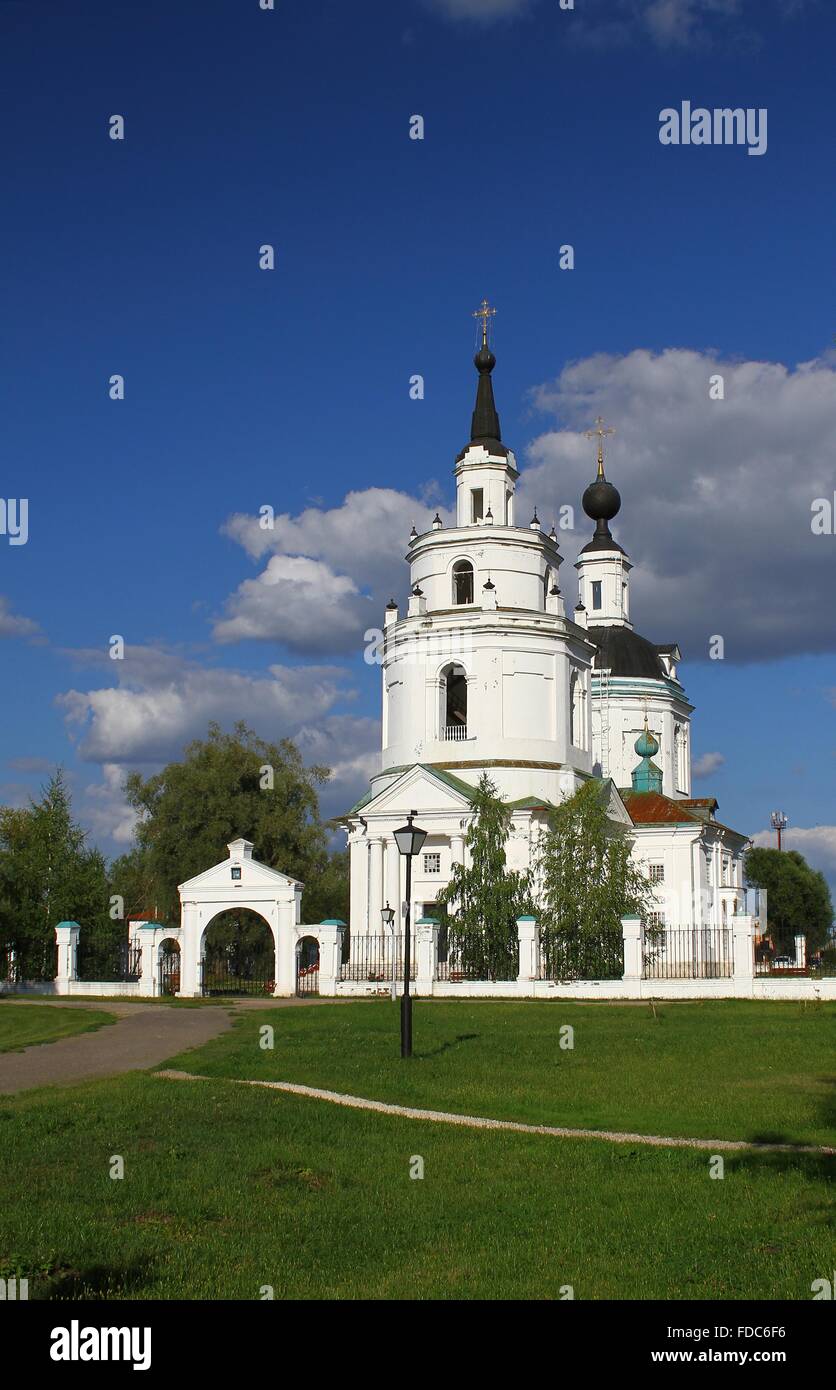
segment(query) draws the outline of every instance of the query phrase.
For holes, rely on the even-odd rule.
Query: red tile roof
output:
[[[621,796],[634,824],[668,823],[673,824],[704,823],[702,818],[683,801],[676,801],[658,792],[639,792],[631,790],[623,790]]]

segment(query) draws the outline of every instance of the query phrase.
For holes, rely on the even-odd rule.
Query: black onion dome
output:
[[[602,476],[587,487],[583,495],[582,504],[584,511],[592,520],[609,522],[617,515],[621,507],[621,498],[617,489]]]
[[[582,505],[587,516],[596,521],[596,529],[592,540],[582,550],[609,549],[623,552],[622,548],[613,540],[608,524],[619,512],[621,505],[621,498],[619,492],[604,476],[602,462],[599,457],[599,474],[595,481],[588,486],[582,497]]]

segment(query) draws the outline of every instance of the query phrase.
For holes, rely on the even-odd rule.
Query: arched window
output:
[[[688,792],[687,779],[687,732],[684,725],[677,724],[675,728],[674,743],[674,770],[675,790],[683,792]]]
[[[551,587],[552,579],[552,571],[550,566],[547,565],[543,581],[543,604],[544,610],[548,608],[548,598]]]
[[[573,746],[579,748],[583,747],[582,711],[583,710],[581,680],[578,672],[574,671],[570,679],[571,725],[571,738]]]
[[[467,738],[468,695],[466,671],[462,667],[454,663],[445,668],[442,674],[442,738],[446,740],[463,740]]]
[[[458,560],[453,567],[453,601],[455,605],[469,604],[473,603],[474,587],[474,573],[472,563],[467,560]]]

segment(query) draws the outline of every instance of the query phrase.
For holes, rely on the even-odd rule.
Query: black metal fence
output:
[[[693,926],[679,927],[667,926],[662,932],[645,936],[643,943],[643,979],[694,979],[727,978],[733,976],[733,932],[730,928]]]
[[[556,981],[622,979],[624,972],[624,949],[623,934],[619,926],[618,930],[606,931],[594,936],[577,933],[543,932],[540,937],[538,978]]]
[[[383,935],[361,936],[352,935],[348,944],[348,958],[341,963],[340,980],[386,984],[391,982],[393,973],[393,939],[390,933]],[[395,977],[402,982],[404,975],[404,938],[402,934],[395,939]],[[417,975],[416,939],[413,933],[411,940],[410,980],[415,980]]]
[[[0,981],[11,984],[16,984],[27,981],[50,981],[56,978],[58,966],[58,950],[56,942],[44,942],[13,944],[7,943],[0,947]]]
[[[201,991],[204,996],[250,996],[263,997],[273,995],[275,988],[275,956],[272,952],[240,950],[235,942],[207,950],[201,963]]]
[[[141,947],[139,943],[130,943],[126,939],[95,932],[86,933],[82,931],[79,938],[77,953],[77,979],[86,982],[126,982],[139,980],[141,976]]]
[[[438,945],[437,979],[454,983],[464,981],[481,981],[485,982],[517,980],[519,971],[519,948],[516,927],[506,940],[499,940],[496,935],[470,929],[462,930],[453,918],[442,922],[439,928]]]
[[[165,996],[176,995],[180,989],[181,981],[181,952],[177,946],[167,949],[163,948],[160,955],[159,972],[160,993]]]
[[[314,937],[305,937],[297,944],[296,959],[296,993],[300,996],[318,995],[319,989],[320,953],[319,942]]]
[[[755,974],[759,976],[804,976],[810,973],[806,938],[802,935],[781,932],[771,926],[768,933],[756,935],[754,945],[754,962]]]

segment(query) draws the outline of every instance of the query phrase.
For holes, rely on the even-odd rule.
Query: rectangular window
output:
[[[599,610],[602,606],[602,581],[592,581],[592,605],[594,610]]]
[[[242,877],[242,872],[240,867],[231,867],[231,877],[233,881],[240,881]]]
[[[730,860],[728,858],[724,857],[722,861],[722,884],[725,886],[729,885]]]
[[[475,523],[482,521],[484,517],[484,492],[482,488],[471,489],[472,518],[472,522]]]
[[[430,852],[423,855],[424,872],[428,874],[437,874],[441,872],[441,857],[440,852]]]
[[[651,883],[662,883],[665,879],[665,873],[664,864],[656,864],[649,865],[649,878]]]

